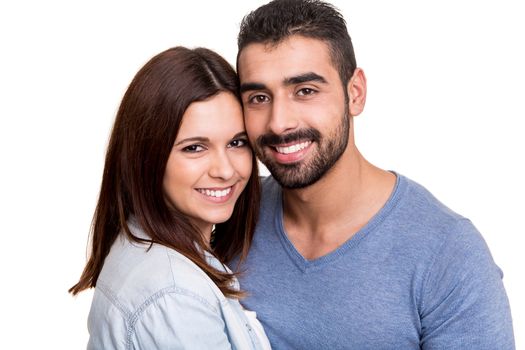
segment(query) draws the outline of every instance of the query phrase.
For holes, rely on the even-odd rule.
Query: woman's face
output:
[[[167,165],[163,180],[164,191],[171,203],[180,211],[190,217],[201,230],[203,234],[210,234],[213,224],[224,222],[230,218],[236,201],[243,190],[250,176],[252,167],[252,154],[245,131],[241,106],[238,101],[231,93],[222,92],[204,101],[191,103],[183,115],[182,123],[168,159]]]

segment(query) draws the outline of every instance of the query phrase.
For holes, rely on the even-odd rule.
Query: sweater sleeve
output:
[[[503,274],[494,262],[486,244],[480,234],[468,220],[460,220],[453,232],[449,233],[442,246],[441,252],[436,257],[429,270],[423,287],[420,311],[421,327],[421,348],[425,350],[446,349],[498,349],[502,350],[515,349],[510,308],[502,281]]]
[[[231,349],[224,323],[220,315],[220,310],[215,306],[210,304],[205,300],[188,293],[169,293],[152,300],[150,304],[146,305],[141,313],[137,314],[137,318],[130,331],[130,341],[134,349]]]

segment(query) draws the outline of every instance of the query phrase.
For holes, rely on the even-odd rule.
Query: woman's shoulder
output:
[[[226,344],[227,340],[224,333],[224,327],[221,310],[223,306],[222,297],[215,292],[216,285],[211,285],[205,273],[183,255],[164,246],[154,245],[148,249],[134,243],[127,246],[126,253],[120,256],[119,268],[114,268],[112,259],[104,265],[119,271],[123,275],[105,275],[97,283],[89,319],[90,339],[95,348],[104,348],[105,342],[114,341],[124,344],[133,344],[140,348],[157,348],[161,344],[191,344],[188,338],[200,328],[196,324],[206,326],[211,335]]]
[[[174,250],[158,244],[141,244],[133,242],[121,235],[112,248],[106,260],[97,284],[97,289],[114,304],[125,310],[127,314],[133,314],[135,310],[143,308],[145,304],[151,303],[158,299],[169,297],[176,298],[179,294],[183,299],[192,298],[211,307],[217,307],[224,297],[217,293],[217,288],[205,273],[189,259],[182,254]]]

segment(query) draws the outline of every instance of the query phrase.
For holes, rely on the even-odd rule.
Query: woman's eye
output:
[[[237,139],[232,141],[231,141],[228,147],[236,148],[245,146],[248,143],[246,139]]]
[[[252,104],[259,104],[264,103],[269,101],[269,97],[265,95],[255,95],[250,98],[249,101]]]
[[[193,153],[200,152],[204,150],[204,147],[200,145],[190,145],[185,147],[181,150],[184,152]]]
[[[309,88],[303,88],[299,90],[298,89],[297,95],[302,96],[306,96],[314,94],[316,91],[316,90]]]

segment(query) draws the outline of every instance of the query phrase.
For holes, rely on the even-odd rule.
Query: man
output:
[[[362,69],[357,68],[350,38],[343,17],[331,5],[313,0],[275,0],[249,14],[242,22],[238,42],[239,50],[237,61],[247,133],[259,158],[273,175],[263,180],[263,197],[259,223],[248,258],[242,266],[241,285],[250,295],[244,300],[246,307],[256,311],[275,349],[514,349],[514,344],[510,309],[501,279],[503,274],[494,263],[486,244],[471,222],[445,207],[421,186],[399,174],[380,169],[369,163],[360,153],[354,143],[353,118],[362,112],[366,98],[366,79]]]

